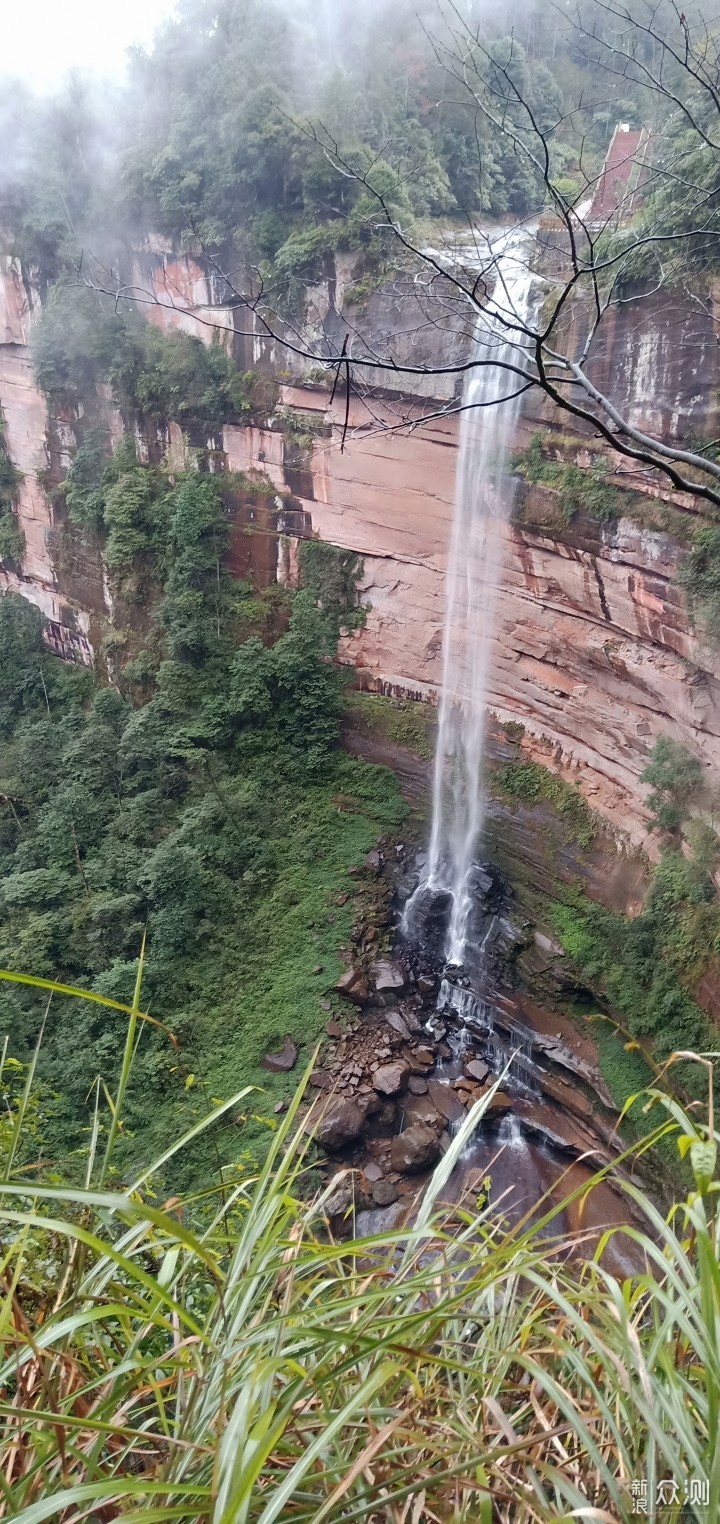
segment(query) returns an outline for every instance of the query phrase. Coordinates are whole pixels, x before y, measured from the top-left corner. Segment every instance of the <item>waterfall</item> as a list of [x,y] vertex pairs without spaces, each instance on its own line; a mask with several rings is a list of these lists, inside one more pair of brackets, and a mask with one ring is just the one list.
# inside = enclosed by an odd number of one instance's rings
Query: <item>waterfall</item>
[[512,502],[512,484],[507,471],[509,445],[520,405],[521,377],[501,367],[524,364],[521,323],[529,308],[533,276],[528,262],[529,234],[513,230],[494,246],[496,281],[491,299],[478,318],[474,341],[477,358],[495,363],[468,371],[463,397],[455,505],[447,578],[442,687],[434,777],[432,827],[427,875],[420,889],[450,893],[451,909],[445,952],[449,963],[463,964],[472,900],[471,877],[480,842],[484,812],[482,769],[490,663],[504,530]]
[[498,1135],[498,1144],[507,1149],[514,1151],[525,1148],[525,1142],[521,1128],[515,1115],[509,1114],[503,1118]]

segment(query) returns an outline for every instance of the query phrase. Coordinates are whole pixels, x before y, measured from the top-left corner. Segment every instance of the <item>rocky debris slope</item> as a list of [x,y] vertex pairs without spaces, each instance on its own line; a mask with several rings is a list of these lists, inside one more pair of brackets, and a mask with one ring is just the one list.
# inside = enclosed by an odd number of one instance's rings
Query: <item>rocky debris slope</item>
[[[615,1151],[613,1106],[596,1066],[586,1054],[574,1051],[565,1033],[538,1029],[518,997],[505,992],[489,1003],[480,1001],[468,984],[450,984],[431,971],[426,957],[405,949],[405,955],[372,956],[376,939],[368,940],[366,927],[358,925],[354,960],[335,986],[345,1009],[326,1023],[327,1040],[309,1083],[314,1093],[305,1109],[304,1124],[327,1154],[326,1173],[342,1172],[344,1183],[334,1228],[349,1231],[350,1210],[370,1212],[411,1201],[450,1143],[451,1135],[477,1100],[488,1093],[506,1057],[516,1053],[526,1068],[512,1067],[507,1088],[494,1094],[482,1129],[492,1135],[502,1117],[513,1110],[529,1134],[566,1160],[588,1155],[605,1162]],[[498,918],[503,893],[495,875],[486,874],[485,915]],[[403,849],[392,848],[392,876],[405,883],[401,869]],[[495,941],[500,965],[509,940],[507,931]],[[380,921],[390,919],[387,895],[380,899]]]

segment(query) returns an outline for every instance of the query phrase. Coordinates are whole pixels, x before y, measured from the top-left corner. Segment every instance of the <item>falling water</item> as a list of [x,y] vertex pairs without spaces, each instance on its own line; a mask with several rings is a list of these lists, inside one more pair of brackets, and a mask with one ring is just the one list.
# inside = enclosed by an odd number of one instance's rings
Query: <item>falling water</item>
[[452,904],[445,952],[450,963],[463,963],[472,901],[471,872],[476,861],[484,814],[482,767],[490,664],[504,528],[512,503],[512,483],[507,470],[508,451],[520,404],[521,377],[506,367],[523,368],[522,322],[528,312],[533,278],[528,262],[528,234],[513,231],[494,247],[496,282],[491,300],[479,317],[475,337],[476,358],[494,362],[469,371],[463,398],[455,506],[447,579],[442,688],[434,777],[432,830],[425,890],[450,892]]

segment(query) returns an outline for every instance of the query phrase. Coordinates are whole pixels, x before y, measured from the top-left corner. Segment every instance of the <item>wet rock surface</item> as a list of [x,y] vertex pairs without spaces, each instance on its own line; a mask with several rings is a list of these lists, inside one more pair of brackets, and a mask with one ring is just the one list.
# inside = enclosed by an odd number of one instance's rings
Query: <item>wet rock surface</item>
[[420,1173],[430,1168],[436,1163],[440,1153],[440,1147],[437,1132],[430,1126],[419,1121],[413,1122],[399,1135],[394,1138],[391,1145],[391,1159],[394,1169],[400,1172],[410,1174]]
[[[334,1233],[378,1232],[413,1214],[431,1173],[475,1102],[485,1098],[485,1111],[450,1180],[448,1200],[461,1199],[467,1188],[489,1176],[504,1182],[505,1195],[528,1210],[570,1166],[589,1174],[619,1151],[613,1132],[617,1115],[598,1070],[593,1042],[573,1027],[566,1014],[539,1005],[509,986],[515,948],[533,943],[497,870],[477,869],[475,931],[484,948],[482,997],[477,972],[434,964],[434,940],[445,910],[425,900],[422,921],[409,938],[400,929],[401,906],[384,894],[374,929],[357,922],[348,970],[336,986],[344,1007],[326,1025],[328,1039],[312,1081],[317,1091],[306,1122],[329,1157],[325,1169],[353,1175],[352,1202],[330,1217]],[[377,890],[400,883],[403,894],[416,873],[402,848],[385,852]],[[383,953],[383,940],[393,935],[393,952]],[[503,1087],[493,1091],[498,1075],[506,1071]]]

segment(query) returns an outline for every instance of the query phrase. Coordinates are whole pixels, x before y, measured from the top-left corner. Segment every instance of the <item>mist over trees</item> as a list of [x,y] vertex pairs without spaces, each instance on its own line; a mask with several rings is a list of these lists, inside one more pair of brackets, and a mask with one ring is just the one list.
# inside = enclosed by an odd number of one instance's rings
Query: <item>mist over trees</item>
[[[257,0],[225,0],[221,5],[191,0],[158,33],[152,53],[134,52],[127,86],[107,96],[90,77],[72,77],[53,100],[37,100],[21,87],[4,86],[2,112],[3,140],[14,144],[0,180],[0,221],[13,247],[50,279],[85,246],[107,244],[114,234],[156,231],[176,240],[199,238],[216,249],[234,240],[251,258],[298,270],[322,253],[322,240],[301,242],[299,230],[323,222],[325,247],[367,244],[369,203],[358,186],[341,174],[303,130],[309,121],[321,124],[361,172],[372,169],[373,185],[394,188],[398,207],[407,217],[526,214],[542,204],[542,186],[501,133],[492,133],[450,78],[438,54],[438,43],[448,45],[457,18],[431,1],[332,6],[259,4]],[[635,120],[638,108],[632,87],[593,75],[550,4],[540,4],[514,16],[513,48],[518,82],[546,123],[556,123],[582,90],[598,96],[591,111],[593,148],[601,154],[619,114]],[[572,180],[579,152],[570,120],[555,144],[558,167]],[[482,7],[483,24],[494,49],[509,51],[502,7]]]

